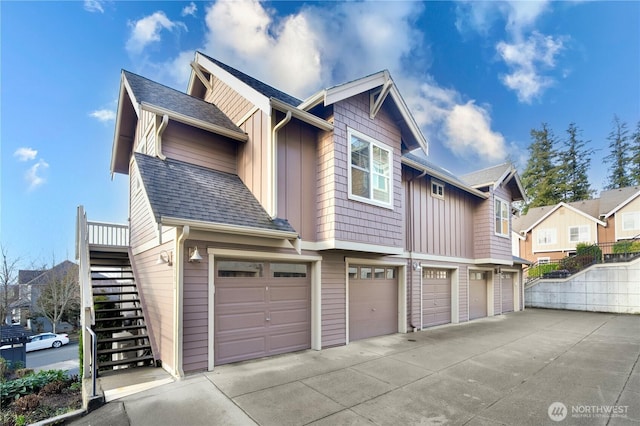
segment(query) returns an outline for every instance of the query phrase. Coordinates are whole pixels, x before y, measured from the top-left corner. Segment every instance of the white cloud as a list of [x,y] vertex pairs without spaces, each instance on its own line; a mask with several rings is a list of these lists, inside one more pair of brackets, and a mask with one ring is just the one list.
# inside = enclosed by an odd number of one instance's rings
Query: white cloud
[[84,0],[84,9],[89,12],[96,13],[94,12],[104,13],[103,0]]
[[14,156],[18,158],[19,161],[24,161],[22,162],[34,160],[36,158],[38,151],[29,147],[20,147],[22,148],[18,148],[14,153]]
[[41,159],[38,162],[28,169],[25,175],[25,179],[29,185],[29,190],[33,190],[45,183],[46,179],[41,175],[47,168],[48,170],[49,164],[45,161]]
[[[455,90],[441,87],[424,70],[428,67],[429,50],[424,40],[424,34],[414,22],[424,6],[419,2],[324,3],[320,6],[304,6],[296,13],[279,18],[259,1],[218,1],[206,8],[205,20],[208,30],[202,51],[265,82],[302,99],[323,88],[342,83],[385,69],[389,69],[416,120],[431,143],[439,143],[446,146],[458,156],[466,158],[474,157],[484,161],[507,157],[504,137],[491,129],[490,110],[465,97]],[[193,51],[187,51],[180,54],[163,66],[179,85],[185,87],[190,71],[188,64],[193,58]],[[419,74],[408,73],[411,68],[420,70]],[[410,57],[412,62],[410,67],[406,62]]]
[[197,8],[196,4],[192,1],[190,4],[184,7],[181,14],[183,17],[186,16],[196,16]]
[[496,49],[510,70],[510,73],[500,76],[503,84],[516,92],[520,102],[529,103],[547,88],[554,84],[554,80],[550,77],[542,74],[541,70],[554,68],[556,58],[563,48],[563,39],[555,39],[551,36],[545,36],[535,31],[528,39],[512,43],[502,42],[497,43]]
[[182,28],[186,30],[186,26],[180,22],[172,22],[162,11],[158,11],[137,21],[128,23],[131,28],[131,34],[126,43],[126,48],[128,52],[135,54],[141,53],[148,44],[160,41],[162,36],[160,34],[163,29],[173,31],[177,27]]
[[116,115],[115,111],[107,109],[99,109],[101,110],[96,110],[90,113],[89,115],[94,118],[101,122],[107,122],[115,120],[116,116]]

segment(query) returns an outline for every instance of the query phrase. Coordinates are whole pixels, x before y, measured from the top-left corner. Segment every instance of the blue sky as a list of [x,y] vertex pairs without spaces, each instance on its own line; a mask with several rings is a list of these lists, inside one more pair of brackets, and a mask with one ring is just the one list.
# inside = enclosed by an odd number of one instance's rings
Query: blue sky
[[21,257],[23,267],[74,258],[75,208],[84,205],[91,220],[127,223],[127,178],[117,174],[112,180],[109,168],[121,68],[185,91],[194,50],[200,50],[302,99],[321,89],[388,68],[430,144],[430,159],[455,173],[465,173],[512,159],[521,169],[526,161],[530,130],[545,121],[562,139],[570,122],[575,122],[595,153],[590,174],[592,186],[599,190],[605,184],[607,141],[614,113],[634,129],[640,117],[640,2],[321,2],[256,2],[234,1],[200,2],[92,1],[0,2],[1,75],[0,160],[1,177],[0,240],[13,257]]

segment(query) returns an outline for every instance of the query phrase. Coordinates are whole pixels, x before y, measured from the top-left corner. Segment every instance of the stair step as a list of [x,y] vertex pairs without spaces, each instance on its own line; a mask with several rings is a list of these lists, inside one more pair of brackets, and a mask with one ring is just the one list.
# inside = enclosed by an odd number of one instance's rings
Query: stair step
[[149,344],[134,346],[117,348],[97,350],[97,355],[109,355],[119,353],[131,352],[141,350],[149,350],[152,348]]
[[140,315],[135,315],[137,316],[120,316],[116,317],[96,318],[95,320],[96,324],[98,322],[119,321],[124,321],[135,320],[144,319],[144,316]]
[[[132,276],[128,276],[130,277],[92,277],[91,280],[94,281],[134,281],[134,277]],[[104,285],[106,284],[101,284]]]
[[94,293],[93,297],[107,295],[136,295],[139,293],[136,291],[119,291],[117,292],[112,292],[98,293]]
[[119,267],[114,267],[111,269],[93,269],[93,267],[89,270],[93,274],[99,274],[120,273],[129,274],[133,273],[133,272],[130,266],[121,266]]
[[115,308],[97,309],[96,308],[95,313],[113,313],[129,311],[140,311],[143,309],[140,307],[128,307],[124,308]]
[[144,335],[136,335],[126,336],[98,339],[97,345],[104,344],[109,344],[117,342],[136,340],[148,340],[148,336],[146,334]]
[[[112,327],[98,328],[94,325],[93,331],[96,333],[103,333],[101,334],[107,333],[122,332],[122,331],[135,330],[146,329],[146,325],[134,325],[126,326]],[[98,338],[98,342],[100,342],[100,338]]]
[[153,361],[154,357],[151,355],[147,355],[145,356],[115,361],[110,361],[106,362],[98,363],[98,368],[101,369],[105,367],[110,367],[131,364],[136,364],[142,362]]

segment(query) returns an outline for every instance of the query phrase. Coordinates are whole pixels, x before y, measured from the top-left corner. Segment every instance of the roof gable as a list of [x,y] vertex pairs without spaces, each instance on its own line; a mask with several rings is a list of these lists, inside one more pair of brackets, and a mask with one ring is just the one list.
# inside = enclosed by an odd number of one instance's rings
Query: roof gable
[[249,228],[257,228],[269,231],[296,232],[286,220],[272,219],[237,175],[222,172],[171,159],[163,160],[138,153],[134,155],[146,194],[157,223],[162,223],[166,218]]
[[640,186],[634,186],[605,191],[603,191],[600,196],[601,202],[600,214],[606,219],[640,196]]
[[513,198],[515,201],[522,200],[526,200],[526,193],[516,170],[511,163],[505,163],[494,166],[470,173],[462,176],[461,179],[474,188],[478,189],[493,186],[494,189],[500,186],[511,186],[512,190],[515,194]]
[[[576,202],[572,205],[562,202],[561,202],[553,206],[548,206],[537,208],[536,215],[539,217],[524,229],[521,229],[521,232],[527,233],[528,232],[541,223],[561,208],[563,207],[568,209],[574,212],[579,215],[584,217],[602,226],[606,226],[606,223],[602,221],[588,213],[575,207]],[[525,215],[521,217],[527,216],[531,211]],[[521,222],[520,224],[521,228],[522,226]]]

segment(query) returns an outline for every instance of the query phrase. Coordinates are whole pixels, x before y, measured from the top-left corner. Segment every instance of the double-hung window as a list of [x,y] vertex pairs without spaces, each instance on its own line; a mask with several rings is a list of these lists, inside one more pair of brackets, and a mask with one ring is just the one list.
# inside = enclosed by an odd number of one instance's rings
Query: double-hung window
[[497,198],[495,200],[495,233],[500,236],[509,237],[509,213],[510,215],[509,203],[501,199]]
[[392,195],[392,167],[393,161],[391,148],[350,128],[348,132],[350,157],[349,180],[349,197],[358,200],[391,208],[393,204]]
[[557,242],[556,228],[552,228],[548,229],[540,229],[536,230],[537,237],[537,241],[538,245],[549,245],[558,243]]
[[640,230],[640,212],[626,212],[622,214],[622,227],[623,231],[627,231]]
[[590,229],[588,225],[583,225],[579,226],[575,226],[569,227],[569,241],[573,243],[582,242],[588,242],[590,239]]

